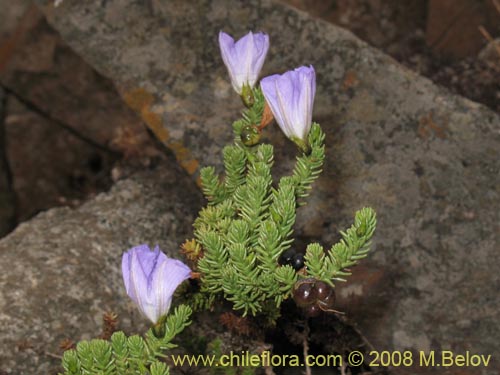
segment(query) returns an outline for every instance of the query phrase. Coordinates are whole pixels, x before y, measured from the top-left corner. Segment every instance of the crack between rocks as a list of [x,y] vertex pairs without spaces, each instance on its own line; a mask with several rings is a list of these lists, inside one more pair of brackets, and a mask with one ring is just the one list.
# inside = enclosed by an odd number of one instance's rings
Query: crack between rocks
[[3,167],[6,180],[6,191],[8,194],[12,194],[13,199],[12,208],[13,211],[11,217],[7,218],[7,231],[4,233],[0,233],[0,238],[7,234],[17,226],[17,213],[16,194],[14,188],[12,171],[7,153],[7,143],[5,127],[6,110],[8,97],[7,92],[0,87],[0,165]]

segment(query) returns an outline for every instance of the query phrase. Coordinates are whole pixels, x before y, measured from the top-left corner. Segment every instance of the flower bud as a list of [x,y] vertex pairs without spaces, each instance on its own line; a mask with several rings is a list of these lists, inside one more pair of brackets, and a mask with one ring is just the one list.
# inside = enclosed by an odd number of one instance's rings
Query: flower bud
[[313,66],[307,67],[303,66],[292,71],[288,71],[282,75],[274,75],[263,78],[260,83],[263,94],[278,124],[287,137],[293,141],[304,151],[308,149],[307,139],[312,123],[312,112],[316,88],[315,73]]
[[178,260],[169,258],[157,246],[152,252],[147,245],[140,245],[129,250],[123,254],[122,261],[122,270],[126,291],[129,296],[138,306],[142,314],[154,323],[157,323],[161,317],[167,314],[170,308],[173,294],[176,289],[182,282],[190,277],[191,271],[185,264]]
[[[261,33],[255,33],[250,32],[236,42],[231,36],[221,31],[219,34],[219,42],[222,58],[228,70],[234,90],[241,96],[245,85],[247,85],[253,100],[253,95],[251,91],[257,81],[259,74],[264,62],[269,46],[269,38],[267,34]],[[247,106],[245,99],[248,99],[248,92],[242,98]]]

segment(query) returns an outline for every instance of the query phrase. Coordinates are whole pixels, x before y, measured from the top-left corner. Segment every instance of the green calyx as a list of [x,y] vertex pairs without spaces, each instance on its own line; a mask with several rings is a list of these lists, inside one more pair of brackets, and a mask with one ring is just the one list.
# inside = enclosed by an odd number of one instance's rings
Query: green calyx
[[290,140],[292,140],[299,148],[304,154],[307,154],[310,150],[309,144],[308,144],[307,140],[303,140],[297,137],[291,137]]
[[254,104],[255,103],[254,92],[252,88],[247,84],[243,84],[242,91],[240,96],[244,104],[247,108],[251,108]]
[[164,315],[160,317],[157,323],[155,323],[152,327],[152,331],[156,338],[163,338],[161,337],[165,336],[165,324],[167,317],[167,315]]

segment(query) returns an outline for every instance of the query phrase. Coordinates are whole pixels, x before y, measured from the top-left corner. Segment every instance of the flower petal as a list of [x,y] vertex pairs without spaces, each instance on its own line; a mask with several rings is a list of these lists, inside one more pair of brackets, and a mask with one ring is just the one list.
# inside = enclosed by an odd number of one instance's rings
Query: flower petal
[[316,87],[315,80],[315,72],[313,66],[307,67],[303,66],[283,74],[266,77],[261,80],[261,88],[264,96],[271,109],[278,124],[287,137],[293,140],[295,137],[305,143],[312,124],[312,112]]
[[219,34],[219,44],[223,60],[228,70],[233,87],[237,93],[241,95],[242,91],[244,85],[254,86],[258,78],[258,76],[264,62],[269,46],[269,37],[263,33],[254,33],[250,32],[236,42],[231,36],[221,31]]
[[238,67],[237,62],[237,58],[234,45],[234,39],[229,35],[221,31],[220,30],[219,37],[219,44],[221,52],[222,57],[225,64],[229,73],[231,81],[234,87],[234,82],[236,82],[236,78],[235,74]]
[[152,280],[152,288],[154,292],[156,311],[156,319],[165,314],[169,311],[171,304],[173,295],[178,286],[184,281],[190,277],[191,271],[185,264],[180,261],[175,259],[168,258],[159,265],[154,274]]
[[137,304],[142,313],[154,323],[163,315],[167,313],[170,307],[172,296],[175,290],[180,283],[190,277],[191,270],[185,265],[181,261],[169,258],[156,246],[152,252],[147,245],[141,245],[131,249],[122,255],[122,271],[126,290],[131,299]]
[[278,92],[276,88],[277,81],[281,75],[274,75],[263,78],[260,83],[261,89],[270,108],[278,124],[287,137],[291,136],[291,134],[288,130],[283,112],[282,107],[278,98]]
[[126,280],[126,290],[131,299],[138,304],[141,304],[141,300],[147,297],[148,287],[147,274],[145,274],[142,266],[139,260],[139,253],[135,251],[131,251],[129,259],[129,277],[127,282]]

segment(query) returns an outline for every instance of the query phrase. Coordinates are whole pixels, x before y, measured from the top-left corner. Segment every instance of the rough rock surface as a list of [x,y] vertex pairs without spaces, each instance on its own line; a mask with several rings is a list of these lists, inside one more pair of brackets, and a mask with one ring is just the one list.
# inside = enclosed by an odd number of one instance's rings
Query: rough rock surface
[[125,330],[144,330],[147,324],[126,296],[121,279],[121,254],[130,247],[143,243],[154,246],[157,242],[166,253],[178,255],[179,240],[190,235],[190,223],[197,212],[190,208],[201,206],[201,196],[195,186],[174,163],[173,167],[144,172],[130,179],[119,181],[110,192],[101,194],[78,209],[58,208],[39,215],[27,223],[22,224],[12,233],[0,242],[0,373],[20,375],[37,374],[54,374],[61,362],[52,354],[61,354],[59,346],[63,339],[78,340],[96,338],[101,332],[102,314],[111,310],[118,314],[121,328]]
[[[233,93],[218,51],[216,34],[222,29],[239,37],[249,29],[268,31],[272,43],[263,74],[279,72],[304,64],[313,64],[317,70],[318,87],[314,116],[327,132],[328,157],[324,173],[316,185],[308,206],[300,210],[296,231],[302,241],[319,241],[327,245],[338,239],[338,230],[348,226],[355,210],[365,205],[373,206],[379,214],[379,226],[374,243],[375,252],[356,269],[349,283],[339,288],[340,306],[377,349],[452,350],[456,353],[496,354],[500,338],[498,289],[500,285],[498,249],[499,147],[499,116],[486,108],[450,94],[401,66],[345,31],[269,0],[253,1],[203,0],[193,6],[181,0],[140,2],[126,0],[88,1],[66,0],[56,9],[51,1],[38,0],[49,20],[67,42],[101,73],[112,79],[120,89],[126,102],[139,113],[161,141],[174,151],[180,164],[195,178],[201,163],[220,165],[220,149],[231,137],[229,126],[241,109],[241,103]],[[283,173],[290,169],[294,149],[274,126],[267,134],[276,147],[277,171]],[[487,368],[464,368],[463,373],[496,373],[500,365],[495,357]],[[442,373],[441,368],[418,368],[419,372]],[[137,229],[136,239],[142,239],[143,234]],[[96,237],[95,244],[104,242]]]

